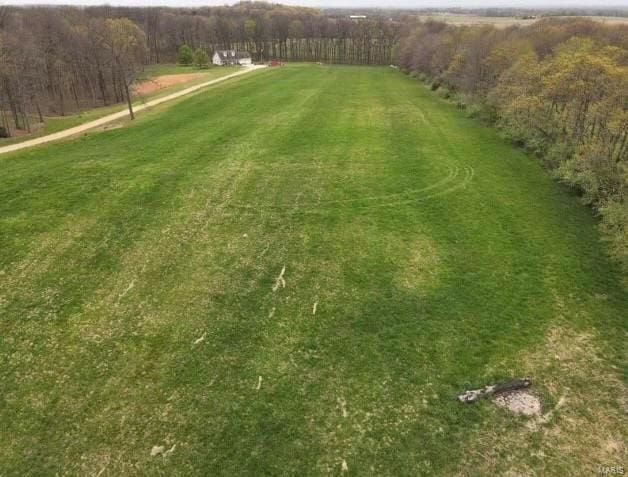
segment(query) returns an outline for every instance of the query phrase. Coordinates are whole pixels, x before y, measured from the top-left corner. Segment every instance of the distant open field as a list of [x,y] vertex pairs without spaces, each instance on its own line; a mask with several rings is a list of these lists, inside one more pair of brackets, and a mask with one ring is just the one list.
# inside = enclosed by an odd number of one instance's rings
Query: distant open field
[[[527,19],[516,17],[495,16],[495,17],[466,14],[436,14],[432,15],[417,15],[423,21],[433,20],[448,23],[459,26],[484,24],[504,28],[515,25],[523,26],[532,24],[540,19],[545,17],[539,17],[532,19]],[[586,18],[604,23],[615,24],[628,24],[628,17],[587,16]],[[552,17],[555,18],[576,18],[574,17]]]
[[[606,259],[591,212],[530,158],[414,80],[391,68],[293,65],[256,72],[139,116],[132,125],[0,157],[0,382],[0,474],[25,476],[354,475],[393,476],[594,475],[598,464],[618,465],[625,461],[625,321],[628,299],[618,270]],[[516,417],[488,400],[472,405],[458,403],[456,396],[467,389],[522,375],[530,378],[543,406],[542,416]]]

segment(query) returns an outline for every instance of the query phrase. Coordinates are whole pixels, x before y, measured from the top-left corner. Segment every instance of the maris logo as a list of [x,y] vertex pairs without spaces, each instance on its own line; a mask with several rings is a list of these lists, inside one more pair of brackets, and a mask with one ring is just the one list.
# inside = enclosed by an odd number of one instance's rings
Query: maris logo
[[616,466],[602,465],[598,465],[597,470],[598,475],[625,475],[625,471],[624,466]]

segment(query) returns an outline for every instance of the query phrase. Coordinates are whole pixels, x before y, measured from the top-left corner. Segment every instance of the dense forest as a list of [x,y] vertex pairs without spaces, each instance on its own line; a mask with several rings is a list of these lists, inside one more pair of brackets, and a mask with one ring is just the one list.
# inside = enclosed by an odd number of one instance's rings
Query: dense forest
[[131,85],[146,64],[174,62],[181,44],[210,53],[217,49],[250,50],[255,62],[273,59],[335,63],[388,65],[392,63],[430,83],[435,91],[500,128],[503,133],[541,158],[560,179],[575,187],[602,217],[602,231],[615,257],[628,267],[628,206],[625,200],[628,177],[628,25],[608,25],[585,19],[543,19],[528,27],[454,26],[436,22],[420,22],[414,14],[382,12],[355,20],[342,10],[325,11],[257,2],[244,2],[231,6],[191,9],[102,7],[0,7],[0,132],[30,128],[30,121],[43,121],[45,115],[61,115],[91,107],[129,101]]
[[418,23],[405,25],[400,42],[398,62],[403,69],[429,82],[436,92],[455,101],[469,112],[497,125],[505,135],[541,158],[560,179],[573,186],[581,193],[584,201],[592,206],[600,214],[603,237],[609,242],[612,254],[628,268],[628,205],[625,200],[628,189],[628,25],[605,25],[586,19],[555,20],[546,19],[524,28],[514,27],[501,30],[487,26],[452,27],[442,23]]

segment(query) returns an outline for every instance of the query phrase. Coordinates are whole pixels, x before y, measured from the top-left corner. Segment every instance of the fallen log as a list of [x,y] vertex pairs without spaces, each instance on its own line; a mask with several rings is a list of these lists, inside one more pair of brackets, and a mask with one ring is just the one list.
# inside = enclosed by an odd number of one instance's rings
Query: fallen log
[[487,386],[483,388],[474,390],[467,390],[465,393],[458,396],[459,400],[464,403],[473,403],[483,398],[513,391],[520,389],[527,388],[531,385],[531,381],[526,378],[522,378]]

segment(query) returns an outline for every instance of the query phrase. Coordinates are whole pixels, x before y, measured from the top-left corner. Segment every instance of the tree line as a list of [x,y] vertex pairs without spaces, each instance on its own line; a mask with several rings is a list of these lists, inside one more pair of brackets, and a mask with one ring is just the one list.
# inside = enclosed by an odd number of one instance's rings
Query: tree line
[[628,204],[626,200],[628,181],[628,27],[624,25],[608,25],[584,19],[558,20],[548,18],[530,26],[499,29],[488,26],[456,27],[434,22],[406,24],[401,35],[398,57],[400,67],[423,80],[430,82],[432,89],[443,96],[454,100],[469,112],[495,124],[508,137],[542,159],[559,179],[576,188],[584,200],[600,214],[602,236],[609,244],[612,255],[628,269]]
[[210,7],[193,9],[135,8],[103,6],[85,9],[88,14],[103,17],[119,17],[130,18],[146,32],[149,58],[151,62],[169,62],[175,60],[177,48],[184,43],[195,49],[200,48],[210,52],[219,49],[236,49],[249,51],[255,61],[266,61],[272,59],[367,64],[390,64],[393,56],[393,48],[397,41],[401,23],[398,19],[377,15],[358,21],[354,20],[343,14],[324,13],[318,9],[287,6],[262,2],[243,2],[230,6]]

